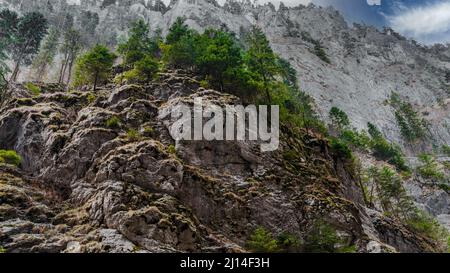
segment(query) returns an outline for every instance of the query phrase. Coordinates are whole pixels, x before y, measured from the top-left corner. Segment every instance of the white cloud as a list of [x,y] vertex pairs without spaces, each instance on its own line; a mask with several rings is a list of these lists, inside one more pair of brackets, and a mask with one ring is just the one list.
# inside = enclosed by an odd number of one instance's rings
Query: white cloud
[[409,9],[389,18],[392,27],[397,31],[405,35],[410,36],[425,42],[435,42],[439,36],[444,37],[449,37],[448,33],[450,32],[450,3],[448,2]]

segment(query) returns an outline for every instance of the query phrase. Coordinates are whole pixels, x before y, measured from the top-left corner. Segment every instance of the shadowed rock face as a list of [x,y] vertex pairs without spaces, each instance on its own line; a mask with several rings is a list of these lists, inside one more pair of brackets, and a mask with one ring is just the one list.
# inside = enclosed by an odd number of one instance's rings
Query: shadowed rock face
[[[263,226],[277,234],[287,232],[302,239],[317,219],[324,219],[338,230],[339,234],[360,252],[419,252],[440,251],[439,247],[429,240],[411,232],[399,223],[365,207],[361,190],[351,164],[332,153],[326,140],[311,132],[282,128],[280,150],[269,153],[261,153],[257,142],[242,141],[230,142],[175,142],[167,131],[173,122],[167,114],[180,103],[191,103],[199,96],[205,102],[218,105],[239,103],[239,99],[231,95],[201,88],[195,77],[171,71],[160,75],[160,81],[143,86],[130,85],[105,87],[94,94],[87,92],[44,91],[35,98],[20,85],[13,86],[8,100],[3,102],[0,111],[0,148],[14,149],[23,157],[23,163],[19,169],[0,164],[0,245],[10,252],[245,252],[248,238],[256,228]],[[113,126],[107,121],[114,117],[121,121]],[[130,135],[130,129],[137,130],[139,134]]]

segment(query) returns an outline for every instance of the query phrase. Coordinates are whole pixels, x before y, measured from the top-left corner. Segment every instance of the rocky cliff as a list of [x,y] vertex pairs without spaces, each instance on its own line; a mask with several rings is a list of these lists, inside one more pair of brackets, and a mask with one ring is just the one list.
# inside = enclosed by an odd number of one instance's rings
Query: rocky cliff
[[[130,23],[138,18],[144,18],[154,30],[160,29],[164,35],[177,17],[185,17],[188,25],[200,31],[208,27],[225,28],[239,36],[252,25],[256,24],[264,30],[276,52],[291,63],[297,71],[301,88],[314,97],[323,119],[327,119],[329,109],[333,106],[337,106],[349,114],[354,127],[365,130],[369,121],[381,128],[387,139],[401,144],[407,152],[411,155],[450,143],[449,116],[450,51],[448,47],[441,45],[426,47],[407,39],[388,29],[381,31],[373,27],[358,25],[349,26],[341,15],[335,9],[318,7],[313,5],[290,8],[281,5],[278,10],[272,4],[254,5],[249,2],[227,1],[222,7],[214,1],[200,0],[173,0],[167,8],[163,2],[138,0],[116,1],[83,0],[79,1],[52,0],[48,1],[12,0],[2,0],[0,6],[22,11],[38,10],[46,15],[55,26],[62,24],[67,13],[75,17],[75,24],[83,29],[86,42],[91,44],[99,42],[113,46],[123,38]],[[392,92],[397,92],[402,99],[413,104],[416,111],[420,113],[429,123],[429,137],[420,143],[410,144],[403,139],[395,117],[395,111],[387,102]],[[325,62],[317,56],[315,48],[317,43],[322,47],[330,63]],[[87,11],[91,12],[90,20],[85,20]]]
[[[9,98],[0,109],[0,146],[6,149],[15,149],[23,158],[20,170],[9,165],[0,164],[0,242],[5,251],[12,252],[241,252],[247,251],[247,241],[254,230],[262,226],[277,234],[288,233],[303,239],[318,219],[331,223],[336,229],[343,244],[361,252],[426,252],[441,251],[441,246],[365,205],[359,180],[351,161],[342,158],[331,150],[327,141],[315,133],[282,128],[281,149],[271,153],[261,153],[257,143],[248,141],[224,142],[174,142],[167,131],[172,121],[166,114],[181,102],[192,103],[194,98],[201,97],[205,102],[218,105],[239,103],[239,99],[233,96],[202,88],[193,76],[170,71],[160,75],[160,81],[143,86],[131,85],[106,87],[94,94],[88,91],[65,92],[62,86],[47,84],[40,85],[42,94],[35,96],[20,84],[11,87]],[[113,117],[120,121],[114,124],[107,122]]]
[[[360,252],[424,252],[443,251],[442,246],[368,206],[362,191],[361,177],[351,160],[345,159],[333,152],[326,138],[309,131],[283,128],[280,151],[262,154],[257,143],[174,142],[168,133],[171,121],[166,114],[180,103],[191,103],[196,96],[214,104],[239,104],[239,99],[233,96],[201,88],[197,78],[182,71],[168,71],[160,75],[160,81],[141,86],[130,85],[120,86],[110,85],[95,93],[84,90],[67,91],[66,86],[39,83],[40,95],[34,94],[22,84],[10,85],[0,104],[0,148],[16,150],[22,157],[21,169],[0,163],[0,245],[8,252],[153,252],[169,251],[239,252],[248,251],[247,242],[252,232],[262,225],[278,236],[286,232],[304,240],[319,218],[332,224],[344,244]],[[297,72],[301,88],[313,97],[322,119],[327,121],[329,108],[336,106],[347,112],[354,127],[365,130],[368,122],[377,125],[388,139],[401,144],[413,165],[417,154],[450,143],[448,99],[449,89],[450,49],[444,46],[424,47],[388,29],[381,31],[369,26],[348,26],[344,18],[331,8],[320,8],[312,5],[293,8],[255,5],[231,1],[222,6],[207,0],[174,0],[168,7],[159,1],[63,1],[3,0],[0,5],[24,12],[32,10],[42,11],[56,27],[68,13],[75,17],[75,24],[84,28],[83,36],[86,44],[101,42],[113,46],[122,38],[130,22],[142,17],[155,29],[160,28],[164,34],[176,17],[185,16],[187,24],[200,31],[208,27],[226,28],[239,36],[254,23],[263,29],[276,52],[291,63]],[[449,226],[449,192],[414,175],[406,185],[419,205]],[[429,125],[427,138],[411,144],[404,140],[392,106],[388,102],[392,92],[397,92],[402,100],[410,102]],[[379,164],[371,157],[361,155],[362,165]],[[83,21],[88,10],[92,20]],[[318,55],[318,46],[327,57]],[[27,71],[22,71],[23,80],[28,77]]]

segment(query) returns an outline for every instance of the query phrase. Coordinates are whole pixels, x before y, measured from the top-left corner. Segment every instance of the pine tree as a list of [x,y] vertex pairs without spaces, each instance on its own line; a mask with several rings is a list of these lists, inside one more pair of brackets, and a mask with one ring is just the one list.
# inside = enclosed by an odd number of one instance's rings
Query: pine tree
[[[70,27],[64,34],[64,40],[61,46],[60,50],[63,55],[60,72],[59,81],[61,83],[63,83],[67,73],[67,83],[69,83],[72,75],[72,69],[75,61],[82,48],[81,36],[80,32]],[[68,73],[67,71],[68,68]]]
[[9,47],[12,45],[13,39],[13,34],[18,23],[19,19],[17,13],[11,11],[6,9],[0,12],[0,99],[2,98],[4,89],[8,85],[7,74],[11,71],[6,63],[5,63],[8,58],[7,52]]
[[205,45],[200,50],[196,50],[200,53],[196,61],[196,65],[198,68],[200,73],[210,78],[211,83],[222,91],[224,90],[224,83],[227,77],[234,74],[233,72],[241,66],[242,62],[241,50],[237,45],[234,38],[231,34],[220,30],[206,30],[200,39],[204,42],[199,43]]
[[79,58],[77,62],[75,74],[76,76],[75,81],[75,85],[78,86],[86,84],[93,84],[94,88],[95,92],[98,84],[102,82],[106,82],[111,72],[114,61],[117,57],[114,53],[110,52],[108,48],[102,45],[97,45],[84,55]]
[[119,45],[118,52],[123,56],[125,65],[131,66],[135,63],[142,60],[147,56],[155,57],[159,50],[159,46],[156,39],[152,39],[148,25],[141,19],[133,23],[130,32],[130,37],[126,42]]
[[38,54],[33,61],[33,68],[35,75],[35,80],[41,81],[47,72],[48,67],[52,66],[55,57],[57,53],[60,33],[56,28],[52,28],[47,36],[43,42],[41,46]]
[[43,38],[47,33],[47,21],[41,13],[35,12],[31,12],[26,14],[22,17],[9,23],[13,24],[10,29],[11,33],[9,34],[12,38],[12,42],[10,45],[9,51],[11,58],[15,63],[11,78],[11,81],[16,81],[21,65],[30,65],[34,56],[38,52],[40,44]]
[[255,26],[253,26],[247,36],[246,40],[248,47],[246,55],[246,63],[250,70],[256,74],[260,78],[263,83],[263,91],[266,94],[268,102],[271,102],[271,98],[269,86],[270,82],[274,80],[275,76],[281,74],[281,69],[277,62],[278,59],[271,47],[269,42],[261,29]]
[[168,35],[166,37],[166,44],[170,45],[175,44],[175,43],[180,41],[183,36],[189,35],[191,31],[185,23],[185,19],[181,17],[178,17],[171,27],[170,27]]

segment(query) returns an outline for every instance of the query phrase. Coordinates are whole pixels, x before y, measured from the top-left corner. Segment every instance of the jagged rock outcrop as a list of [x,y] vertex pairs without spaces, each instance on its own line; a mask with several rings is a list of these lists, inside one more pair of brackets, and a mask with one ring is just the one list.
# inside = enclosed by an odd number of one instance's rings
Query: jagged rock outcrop
[[[177,104],[201,97],[213,103],[238,102],[238,98],[200,88],[199,79],[178,71],[159,75],[162,81],[144,86],[107,86],[93,95],[88,89],[66,92],[63,85],[39,84],[40,95],[33,94],[21,84],[11,85],[0,101],[0,149],[15,149],[22,157],[21,169],[1,168],[0,175],[8,178],[2,180],[1,226],[0,239],[7,251],[77,252],[202,251],[244,251],[249,234],[258,226],[265,226],[277,234],[285,231],[302,238],[316,217],[324,217],[338,227],[343,237],[360,252],[400,251],[405,252],[433,251],[439,249],[436,245],[380,214],[365,207],[358,182],[348,164],[331,153],[326,141],[317,135],[304,132],[292,132],[284,128],[280,152],[262,155],[255,143],[174,142],[167,131],[172,122],[167,115]],[[368,121],[377,125],[389,140],[400,143],[409,156],[450,143],[448,99],[450,51],[447,46],[423,47],[388,29],[381,31],[369,26],[349,26],[335,10],[311,5],[291,8],[282,5],[277,10],[272,4],[258,5],[230,0],[222,7],[214,1],[196,0],[177,0],[166,6],[159,1],[116,1],[82,0],[80,5],[59,1],[4,0],[0,4],[0,8],[8,7],[23,12],[37,10],[45,14],[53,25],[58,25],[66,13],[73,15],[77,26],[83,25],[83,39],[88,45],[100,42],[114,47],[118,37],[124,35],[130,22],[143,17],[154,29],[161,28],[163,35],[178,16],[185,16],[187,24],[200,31],[208,27],[226,28],[241,37],[252,24],[260,26],[267,35],[275,51],[291,63],[298,73],[301,88],[314,97],[321,117],[326,121],[330,107],[337,106],[348,113],[354,127],[365,129]],[[403,100],[411,102],[415,108],[430,124],[427,139],[413,145],[404,141],[395,118],[395,110],[386,101],[394,90]],[[418,204],[445,224],[449,222],[449,200],[447,192],[417,179],[406,185]],[[324,51],[331,63],[325,62],[315,51],[318,44]],[[93,22],[82,21],[87,11],[91,12]],[[44,200],[36,196],[37,192],[46,195],[49,190],[51,198]],[[121,121],[109,127],[108,120],[114,117]],[[28,210],[35,207],[39,217],[29,215]],[[139,133],[127,134],[131,128]],[[175,155],[171,146],[177,147]]]
[[[199,96],[208,104],[239,104],[239,99],[231,95],[203,89],[195,78],[180,72],[169,72],[160,75],[160,81],[145,85],[106,86],[95,94],[88,91],[48,91],[43,84],[40,96],[34,96],[21,85],[15,85],[8,100],[0,110],[0,148],[17,150],[24,160],[19,169],[0,165],[0,244],[8,252],[246,252],[248,238],[256,228],[262,226],[277,234],[287,232],[299,238],[305,235],[317,219],[323,219],[335,226],[346,244],[354,246],[358,252],[427,252],[440,251],[440,245],[408,230],[404,225],[366,208],[358,181],[352,169],[352,164],[333,153],[325,139],[315,133],[282,128],[281,149],[275,152],[262,153],[257,142],[243,141],[229,142],[187,141],[175,142],[171,137],[168,129],[173,121],[168,113],[181,102],[190,103]],[[114,117],[121,122],[112,125],[107,121]]]
[[[130,22],[141,17],[150,24],[153,30],[160,29],[164,35],[177,17],[184,17],[188,25],[200,31],[208,27],[225,28],[235,33],[239,38],[254,23],[263,29],[276,52],[282,57],[290,62],[297,71],[301,88],[315,99],[319,111],[323,119],[327,120],[329,108],[336,105],[350,115],[353,127],[366,130],[368,121],[378,126],[389,140],[400,143],[410,156],[450,142],[449,119],[449,89],[450,51],[447,46],[440,45],[425,47],[405,38],[391,30],[380,31],[373,27],[360,25],[348,26],[343,17],[335,9],[318,7],[313,5],[292,7],[281,5],[277,10],[272,4],[256,5],[246,1],[229,0],[222,7],[214,1],[198,0],[173,0],[167,7],[159,1],[106,1],[96,0],[79,2],[75,1],[20,1],[6,0],[0,3],[0,8],[6,7],[22,11],[38,10],[46,15],[52,24],[59,25],[67,12],[74,17],[76,25],[93,23],[90,32],[82,27],[86,42],[93,44],[99,42],[115,46],[119,36],[125,35]],[[403,100],[411,102],[416,110],[430,123],[429,136],[420,143],[412,145],[403,139],[395,117],[395,110],[386,102],[392,92],[397,92]],[[330,61],[330,65],[319,58],[315,48],[318,42]],[[97,15],[88,17],[96,20],[85,22],[86,11]]]

